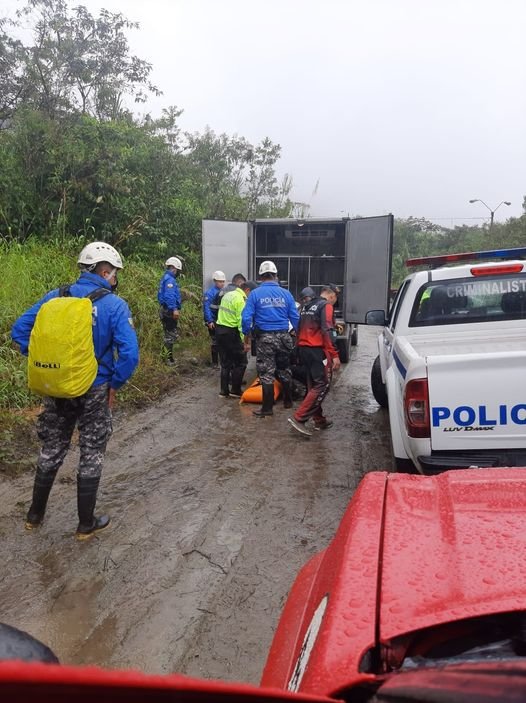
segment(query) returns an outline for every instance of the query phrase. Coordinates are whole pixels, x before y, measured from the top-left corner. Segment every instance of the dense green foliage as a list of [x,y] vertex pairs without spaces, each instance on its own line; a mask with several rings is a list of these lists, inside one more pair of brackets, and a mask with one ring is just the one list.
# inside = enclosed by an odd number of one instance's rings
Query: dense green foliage
[[136,27],[121,15],[102,10],[96,19],[83,7],[69,9],[64,0],[30,0],[17,17],[32,28],[32,42],[26,46],[17,38],[17,23],[0,22],[0,234],[5,240],[24,242],[27,238],[77,240],[103,239],[120,248],[124,254],[137,253],[144,257],[160,259],[178,252],[197,271],[201,218],[206,217],[237,219],[259,216],[288,214],[293,205],[288,198],[292,181],[287,177],[280,184],[274,171],[281,149],[267,138],[254,145],[239,136],[217,135],[209,128],[202,134],[182,134],[177,122],[181,111],[172,106],[158,119],[136,117],[125,107],[126,97],[142,103],[148,92],[160,92],[149,82],[150,64],[130,55],[125,31]]

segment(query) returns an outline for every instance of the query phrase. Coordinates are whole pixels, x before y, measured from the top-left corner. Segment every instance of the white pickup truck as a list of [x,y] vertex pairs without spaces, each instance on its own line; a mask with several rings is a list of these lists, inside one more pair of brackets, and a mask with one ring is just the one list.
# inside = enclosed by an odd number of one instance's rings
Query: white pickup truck
[[[371,375],[372,392],[380,406],[388,407],[394,460],[398,470],[409,470],[413,465],[423,474],[435,474],[445,469],[473,467],[526,466],[526,260],[526,248],[409,260],[408,265],[429,265],[431,270],[415,272],[403,281],[391,306],[387,320],[383,309],[367,312],[366,323],[384,325],[378,341],[379,354],[374,363]],[[466,261],[473,263],[454,266],[449,265]]]

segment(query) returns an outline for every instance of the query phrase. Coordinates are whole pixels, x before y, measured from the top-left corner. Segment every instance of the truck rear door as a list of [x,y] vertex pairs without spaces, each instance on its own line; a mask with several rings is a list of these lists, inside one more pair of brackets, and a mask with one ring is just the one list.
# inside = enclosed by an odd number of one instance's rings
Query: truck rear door
[[211,284],[213,271],[222,270],[229,281],[235,273],[243,273],[248,279],[249,271],[250,224],[246,222],[204,219],[202,223],[203,286],[204,290]]
[[394,219],[392,214],[384,216],[348,220],[346,231],[346,255],[343,317],[347,323],[365,323],[365,316],[368,311],[376,309],[388,312],[389,304]]

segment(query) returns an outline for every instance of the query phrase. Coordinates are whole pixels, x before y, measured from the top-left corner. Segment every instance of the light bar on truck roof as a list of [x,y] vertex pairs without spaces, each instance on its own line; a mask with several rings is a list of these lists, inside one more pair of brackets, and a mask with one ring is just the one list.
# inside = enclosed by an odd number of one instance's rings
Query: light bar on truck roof
[[526,257],[526,247],[517,248],[461,253],[409,259],[405,262],[407,267],[426,265],[433,268],[450,263],[454,263],[465,262],[482,259],[510,259]]

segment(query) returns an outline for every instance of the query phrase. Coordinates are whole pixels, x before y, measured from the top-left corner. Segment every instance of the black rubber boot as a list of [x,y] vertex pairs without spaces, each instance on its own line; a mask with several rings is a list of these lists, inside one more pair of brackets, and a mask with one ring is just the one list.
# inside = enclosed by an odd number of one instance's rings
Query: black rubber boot
[[221,367],[220,376],[220,395],[224,397],[229,397],[229,391],[230,369]]
[[273,416],[274,392],[274,384],[262,384],[263,400],[262,407],[258,410],[253,412],[254,415],[258,417]]
[[292,395],[291,388],[291,383],[282,382],[282,392],[284,408],[288,409],[293,407]]
[[43,472],[37,467],[34,484],[33,491],[32,503],[27,514],[25,526],[27,530],[31,530],[40,526],[43,520],[45,514],[48,498],[55,479],[56,473]]
[[231,395],[238,397],[242,397],[241,396],[243,392],[241,387],[246,366],[233,368],[231,374],[231,380],[232,386],[231,391]]
[[175,363],[173,356],[173,344],[166,344],[165,346],[167,353],[167,364],[171,366],[173,366]]
[[109,516],[105,515],[98,517],[94,517],[94,512],[100,478],[89,478],[77,476],[77,496],[79,523],[76,534],[78,540],[87,540],[97,532],[108,527],[111,521]]

